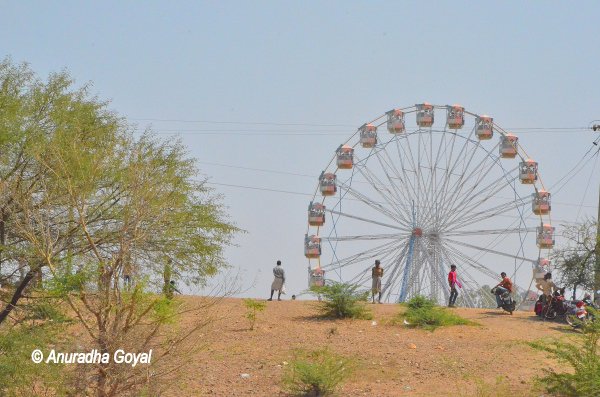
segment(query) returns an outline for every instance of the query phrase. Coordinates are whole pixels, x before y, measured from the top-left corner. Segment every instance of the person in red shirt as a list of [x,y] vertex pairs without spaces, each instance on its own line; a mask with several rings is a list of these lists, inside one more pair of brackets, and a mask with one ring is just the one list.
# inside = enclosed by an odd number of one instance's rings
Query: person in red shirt
[[456,270],[456,265],[451,265],[451,270],[448,275],[448,281],[450,288],[450,294],[448,307],[455,307],[455,303],[458,296],[457,286],[463,288],[458,280]]
[[502,295],[507,292],[512,293],[513,289],[513,284],[511,280],[507,276],[505,272],[501,272],[502,281],[495,287],[496,289],[496,295],[497,307],[500,308],[502,307],[501,295]]

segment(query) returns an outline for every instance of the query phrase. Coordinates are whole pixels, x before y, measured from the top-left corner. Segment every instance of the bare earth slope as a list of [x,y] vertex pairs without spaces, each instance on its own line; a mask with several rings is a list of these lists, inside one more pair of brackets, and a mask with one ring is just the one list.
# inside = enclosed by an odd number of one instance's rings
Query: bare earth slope
[[[510,390],[512,396],[540,396],[532,390],[532,379],[542,368],[557,365],[541,353],[533,350],[524,343],[548,336],[560,337],[573,333],[566,326],[539,321],[532,313],[517,312],[512,316],[499,310],[479,309],[454,309],[459,315],[478,322],[481,326],[458,326],[439,329],[433,332],[413,329],[400,325],[386,325],[386,321],[399,312],[399,306],[390,304],[368,305],[373,309],[375,326],[371,320],[322,320],[314,317],[317,302],[305,301],[268,302],[266,310],[259,314],[256,329],[249,331],[242,299],[224,299],[216,308],[218,319],[203,335],[208,347],[198,352],[184,368],[178,390],[173,390],[170,396],[284,396],[281,386],[281,377],[285,363],[290,361],[294,348],[310,349],[326,346],[338,353],[355,357],[359,364],[358,369],[339,391],[342,396],[454,396],[495,395],[482,393],[482,389],[490,390],[500,377],[503,387]],[[184,298],[192,305],[195,298]],[[185,319],[191,323],[194,319]]]

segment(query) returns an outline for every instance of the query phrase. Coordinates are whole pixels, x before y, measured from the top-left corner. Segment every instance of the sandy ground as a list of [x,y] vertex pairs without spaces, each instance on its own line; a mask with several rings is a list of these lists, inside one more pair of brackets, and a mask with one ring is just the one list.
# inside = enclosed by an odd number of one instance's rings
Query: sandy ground
[[[355,358],[359,368],[340,390],[340,396],[494,396],[489,392],[498,381],[515,396],[541,396],[540,392],[533,391],[533,377],[540,374],[540,368],[557,365],[543,354],[528,347],[525,342],[551,336],[558,337],[574,333],[565,325],[540,321],[531,312],[517,312],[512,316],[499,310],[479,309],[452,309],[463,317],[477,321],[481,326],[458,326],[439,329],[433,332],[408,328],[402,325],[390,325],[389,320],[399,312],[399,306],[390,304],[368,305],[373,309],[376,325],[370,320],[323,320],[315,317],[317,302],[305,301],[267,302],[267,309],[259,314],[255,330],[249,330],[242,299],[225,299],[215,307],[218,320],[202,332],[208,347],[196,353],[181,373],[180,387],[168,396],[284,396],[281,385],[283,368],[291,359],[294,348],[311,349],[326,346],[338,353]],[[195,298],[184,298],[192,305]]]

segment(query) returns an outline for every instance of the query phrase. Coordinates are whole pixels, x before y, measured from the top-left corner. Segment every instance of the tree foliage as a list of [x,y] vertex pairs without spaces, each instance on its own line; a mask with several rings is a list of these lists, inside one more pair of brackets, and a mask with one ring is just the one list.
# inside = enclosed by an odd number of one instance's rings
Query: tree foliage
[[561,247],[554,250],[552,254],[552,258],[559,275],[559,279],[560,283],[573,289],[575,295],[577,288],[590,291],[595,289],[596,246],[597,242],[596,229],[597,224],[593,219],[588,219],[579,224],[565,226],[563,234],[565,244]]
[[[172,372],[174,364],[162,365],[177,346],[190,336],[192,332],[166,336],[164,329],[182,309],[181,303],[172,301],[161,295],[164,269],[168,265],[173,277],[192,285],[200,285],[226,265],[221,252],[238,229],[228,222],[219,201],[199,176],[195,161],[188,157],[181,143],[156,139],[150,132],[137,136],[127,122],[108,109],[107,104],[90,95],[88,85],[77,89],[66,72],[51,75],[46,82],[38,79],[26,65],[15,65],[7,60],[0,63],[0,220],[0,283],[3,287],[0,305],[0,326],[14,327],[28,316],[27,305],[22,304],[25,293],[40,300],[49,297],[65,301],[66,313],[74,318],[86,332],[80,343],[83,347],[111,353],[118,349],[135,352],[157,349],[152,371],[156,375]],[[95,394],[99,396],[133,395],[148,383],[148,368],[129,368],[110,363],[97,365],[83,374],[81,394]],[[123,273],[133,273],[132,285],[123,285]]]
[[[596,320],[585,323],[582,328],[582,332],[571,338],[544,340],[537,341],[530,344],[534,348],[548,352],[552,358],[557,359],[564,367],[569,369],[565,372],[554,370],[545,370],[545,374],[541,379],[541,383],[551,393],[562,396],[600,396],[600,321]],[[600,314],[596,311],[589,309],[597,318]]]

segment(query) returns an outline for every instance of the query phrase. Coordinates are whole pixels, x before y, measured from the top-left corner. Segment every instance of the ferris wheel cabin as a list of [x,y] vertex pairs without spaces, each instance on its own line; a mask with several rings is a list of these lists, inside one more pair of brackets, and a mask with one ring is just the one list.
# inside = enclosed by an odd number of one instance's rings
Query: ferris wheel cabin
[[415,105],[417,110],[416,117],[418,127],[431,127],[434,122],[434,110],[432,105],[428,103],[424,103]]
[[353,166],[353,158],[354,150],[351,146],[345,145],[340,145],[336,152],[337,164],[338,168],[343,169],[351,169]]
[[484,116],[477,117],[476,125],[477,125],[476,129],[476,133],[479,140],[488,140],[492,138],[493,134],[493,118],[486,115],[482,115]]
[[315,203],[311,201],[308,210],[308,221],[309,225],[314,226],[322,226],[325,222],[325,205],[319,203]]
[[532,194],[532,210],[534,214],[539,215],[544,215],[548,214],[551,210],[551,206],[550,193],[544,190],[538,190],[536,193]]
[[515,158],[517,154],[518,137],[512,134],[508,133],[509,134],[503,135],[502,134],[499,149],[501,159],[502,158]]
[[537,236],[537,244],[539,248],[544,249],[549,249],[553,248],[554,244],[555,244],[554,235],[555,228],[548,224],[544,224],[536,228]]
[[304,249],[305,257],[310,259],[311,258],[319,258],[321,254],[321,237],[314,235],[305,235],[304,244]]
[[320,287],[325,285],[325,271],[319,267],[312,269],[309,266],[309,288],[312,287]]
[[526,184],[533,184],[537,179],[537,175],[538,163],[531,159],[527,159],[520,163],[519,171],[519,175],[521,183]]
[[332,173],[326,173],[323,171],[319,178],[319,185],[320,191],[323,196],[332,196],[337,192],[336,175]]
[[449,128],[454,129],[461,129],[464,125],[465,120],[464,119],[464,107],[457,105],[447,106],[447,124]]
[[388,118],[387,119],[387,128],[389,132],[393,134],[397,134],[404,133],[405,129],[404,112],[399,109],[394,109],[386,113]]
[[377,127],[371,124],[365,124],[360,127],[360,142],[363,148],[370,148],[374,147],[377,143]]

